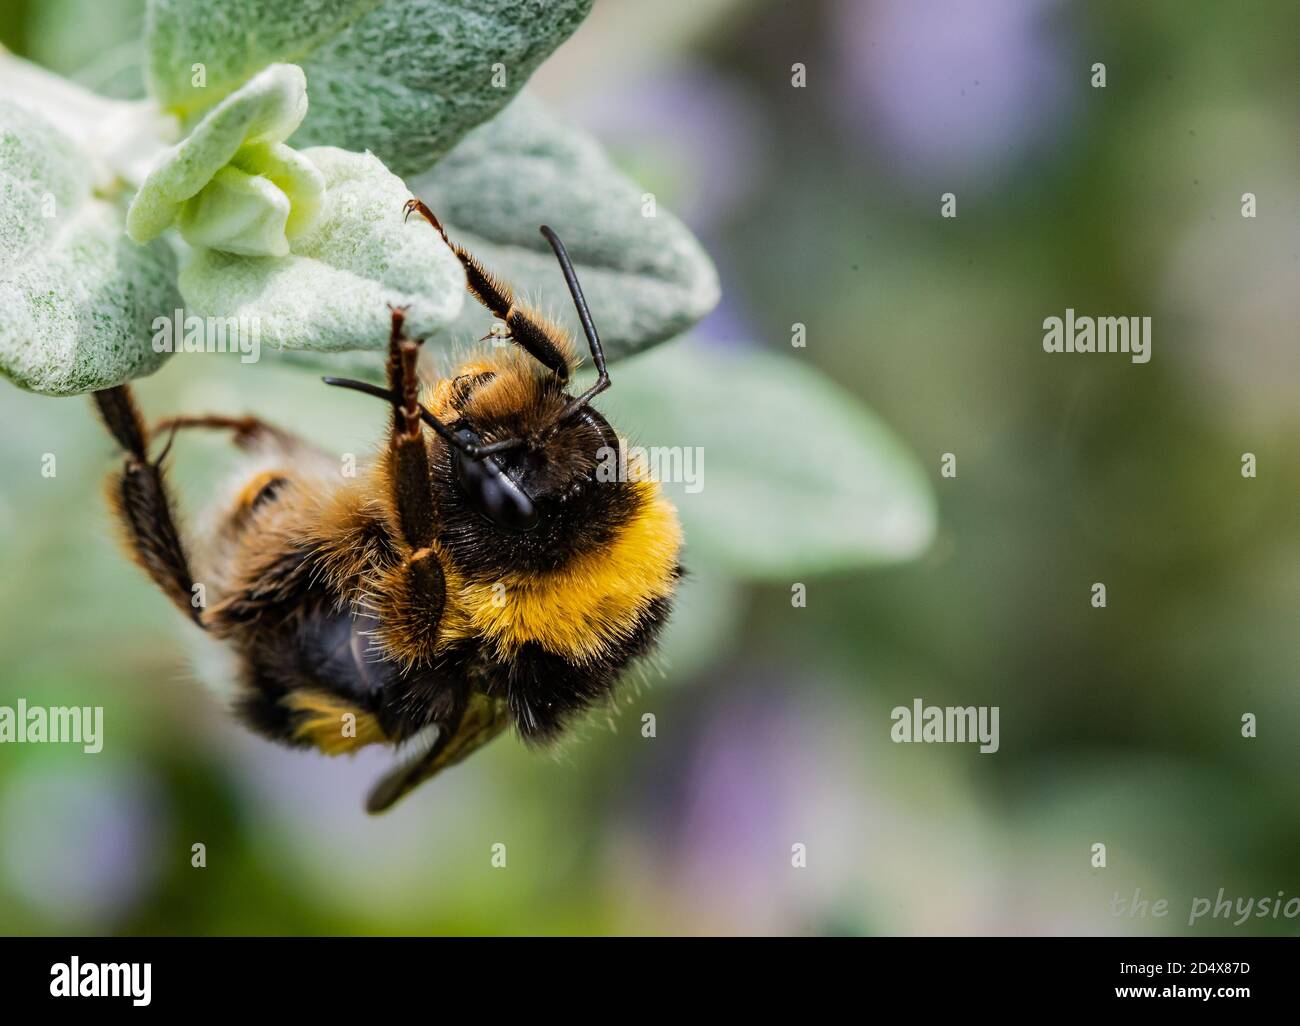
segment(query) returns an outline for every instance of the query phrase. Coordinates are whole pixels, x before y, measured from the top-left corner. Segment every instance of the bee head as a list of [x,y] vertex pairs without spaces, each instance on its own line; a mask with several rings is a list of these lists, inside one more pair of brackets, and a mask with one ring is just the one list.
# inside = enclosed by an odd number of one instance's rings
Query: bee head
[[595,408],[571,395],[553,374],[539,372],[513,353],[495,362],[481,361],[461,369],[457,376],[435,388],[435,403],[450,429],[451,437],[431,439],[431,464],[446,543],[457,560],[476,570],[526,566],[538,569],[554,568],[575,552],[599,543],[628,500],[615,481],[602,481],[597,469],[620,446],[616,432]]
[[[561,514],[567,505],[581,500],[586,491],[597,484],[594,473],[603,451],[617,448],[617,439],[605,418],[593,409],[583,408],[567,423],[529,433],[523,445],[490,456],[476,457],[453,445],[450,454],[452,474],[463,497],[485,520],[498,530],[516,533],[532,532],[542,523],[544,516]],[[467,420],[456,431],[456,439],[480,447],[491,434]]]
[[[467,271],[471,291],[505,320],[486,337],[513,345],[467,365],[434,388],[431,408],[420,404],[420,418],[429,429],[430,464],[443,541],[464,570],[488,572],[513,566],[537,570],[556,569],[581,550],[604,543],[627,518],[638,497],[620,481],[599,481],[595,473],[603,454],[618,450],[618,437],[590,401],[611,385],[603,350],[575,272],[563,244],[548,226],[540,231],[556,254],[589,346],[598,379],[578,396],[567,391],[575,362],[573,344],[564,330],[527,307],[516,305],[507,290],[470,257],[457,249]],[[365,392],[398,404],[396,392],[349,379],[325,378],[327,383]],[[399,340],[400,311],[394,311],[394,341]]]

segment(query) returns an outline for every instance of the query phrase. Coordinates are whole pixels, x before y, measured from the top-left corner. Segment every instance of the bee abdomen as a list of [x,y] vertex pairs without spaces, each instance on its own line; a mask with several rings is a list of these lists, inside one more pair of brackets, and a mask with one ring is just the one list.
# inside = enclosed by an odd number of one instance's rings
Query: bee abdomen
[[505,692],[511,714],[522,739],[544,745],[556,740],[573,720],[596,703],[612,694],[624,669],[635,660],[651,653],[671,611],[671,597],[663,596],[651,600],[638,618],[630,634],[607,644],[601,656],[581,662],[548,651],[535,641],[527,642],[518,648],[513,657],[500,665],[500,686]]

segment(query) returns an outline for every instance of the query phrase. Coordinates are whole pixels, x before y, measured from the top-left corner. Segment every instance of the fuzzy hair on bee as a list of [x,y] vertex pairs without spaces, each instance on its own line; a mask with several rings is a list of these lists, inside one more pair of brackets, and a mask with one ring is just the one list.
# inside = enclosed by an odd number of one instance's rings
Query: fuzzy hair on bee
[[[385,386],[327,377],[328,384],[378,397],[391,409],[387,439],[373,459],[347,478],[332,455],[290,432],[251,417],[179,416],[147,429],[127,385],[94,394],[101,417],[125,456],[107,483],[109,499],[129,552],[173,604],[233,656],[229,691],[234,712],[249,728],[276,742],[335,755],[376,743],[397,747],[398,762],[371,790],[366,809],[382,812],[427,778],[460,761],[511,726],[531,746],[549,746],[614,690],[626,667],[652,651],[669,615],[679,576],[682,536],[676,512],[648,474],[597,475],[601,453],[619,450],[619,436],[590,402],[610,384],[602,347],[567,252],[553,230],[543,227],[574,300],[598,378],[578,396],[569,391],[577,354],[568,333],[523,302],[448,235],[422,201],[406,205],[439,232],[464,266],[470,291],[499,321],[494,338],[512,343],[476,352],[450,375],[422,387],[416,372],[421,342],[407,337],[403,309],[392,309]],[[226,431],[246,457],[246,475],[201,541],[182,538],[163,468],[176,431],[192,427]],[[196,582],[202,582],[208,600],[195,604]],[[148,456],[154,440],[163,439],[160,455]]]

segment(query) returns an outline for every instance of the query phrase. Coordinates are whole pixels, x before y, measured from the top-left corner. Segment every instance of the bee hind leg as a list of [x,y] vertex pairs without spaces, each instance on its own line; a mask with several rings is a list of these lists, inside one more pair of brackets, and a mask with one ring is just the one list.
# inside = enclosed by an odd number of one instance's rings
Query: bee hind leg
[[148,458],[149,434],[127,385],[94,392],[94,399],[103,422],[126,454],[121,470],[110,476],[107,486],[109,500],[126,536],[128,546],[133,556],[169,599],[198,625],[202,626],[201,609],[193,603],[194,585],[185,548],[172,514],[172,503],[162,466],[171,445],[170,438],[156,461]]

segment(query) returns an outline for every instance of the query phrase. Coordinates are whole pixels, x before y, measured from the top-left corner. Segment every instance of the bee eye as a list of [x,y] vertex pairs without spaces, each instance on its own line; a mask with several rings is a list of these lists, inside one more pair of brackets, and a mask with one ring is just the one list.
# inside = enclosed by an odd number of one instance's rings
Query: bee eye
[[[458,449],[453,449],[453,463],[457,482],[475,509],[499,527],[513,532],[527,532],[537,525],[539,515],[533,502],[516,481],[490,457],[476,459],[465,455]],[[479,443],[479,438],[463,428],[456,436],[470,442]]]

